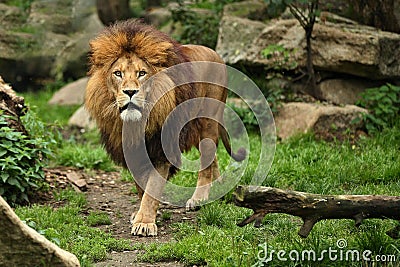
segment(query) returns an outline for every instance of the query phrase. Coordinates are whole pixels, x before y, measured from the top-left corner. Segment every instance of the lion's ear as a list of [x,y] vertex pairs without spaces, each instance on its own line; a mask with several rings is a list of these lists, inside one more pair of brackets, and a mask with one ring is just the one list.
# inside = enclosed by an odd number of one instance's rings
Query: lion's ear
[[122,33],[118,33],[113,35],[101,35],[96,38],[89,43],[90,47],[90,51],[89,55],[91,64],[95,65],[100,67],[106,65],[111,65],[114,60],[122,55],[124,49],[129,46],[129,42],[127,36]]
[[134,48],[134,52],[141,58],[146,60],[149,64],[157,66],[164,65],[166,64],[170,57],[176,56],[172,54],[174,45],[170,42],[166,40],[162,40],[161,38],[154,38],[159,36],[146,35],[139,33],[132,39],[132,45]]

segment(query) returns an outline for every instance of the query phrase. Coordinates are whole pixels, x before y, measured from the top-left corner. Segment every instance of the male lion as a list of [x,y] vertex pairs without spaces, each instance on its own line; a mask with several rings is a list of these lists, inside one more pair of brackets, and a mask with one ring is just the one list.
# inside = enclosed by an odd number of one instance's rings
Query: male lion
[[[218,122],[222,121],[224,104],[228,95],[225,87],[209,83],[190,83],[180,84],[179,79],[197,76],[189,65],[201,61],[213,62],[223,64],[222,60],[212,49],[195,45],[181,45],[163,33],[136,20],[128,20],[108,27],[91,42],[89,79],[86,90],[85,105],[90,114],[96,121],[101,133],[102,142],[112,159],[126,168],[129,166],[133,173],[141,201],[139,209],[132,221],[132,235],[151,236],[157,235],[157,227],[155,222],[159,201],[157,197],[163,191],[164,182],[177,171],[181,151],[186,151],[195,146],[201,151],[200,161],[202,168],[199,172],[196,190],[185,206],[189,209],[194,208],[199,202],[207,200],[212,180],[219,177],[218,165],[215,155],[215,148],[220,136],[227,151],[236,161],[245,159],[246,151],[242,149],[232,154],[226,130]],[[165,146],[161,140],[164,124],[173,110],[186,101],[199,98],[212,99],[223,104],[207,103],[191,105],[186,111],[181,111],[173,116],[176,120],[166,131],[168,138],[179,140],[177,148]],[[170,73],[166,70],[181,63],[189,64],[184,70],[177,73]],[[130,166],[124,156],[124,140],[129,145],[129,155],[133,157]],[[224,66],[222,73],[205,73],[200,75],[220,75],[222,80],[226,82],[226,70]],[[196,115],[206,111],[211,117]],[[168,158],[164,149],[169,150],[168,154],[173,156]],[[177,123],[185,124],[175,127]]]

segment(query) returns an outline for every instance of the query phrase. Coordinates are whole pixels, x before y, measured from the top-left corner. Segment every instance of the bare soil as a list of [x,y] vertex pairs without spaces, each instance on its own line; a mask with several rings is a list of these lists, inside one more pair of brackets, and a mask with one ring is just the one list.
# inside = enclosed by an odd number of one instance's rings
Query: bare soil
[[[69,168],[56,168],[54,169],[46,169],[46,179],[50,182],[50,186],[54,188],[67,188],[71,185],[67,178],[67,172],[76,172],[84,178],[87,185],[84,192],[87,198],[87,205],[84,214],[88,214],[93,211],[100,211],[108,214],[111,221],[111,225],[100,225],[99,228],[106,232],[110,233],[116,238],[128,239],[132,241],[132,244],[146,244],[153,243],[160,244],[172,241],[174,239],[170,225],[176,222],[180,222],[187,221],[195,223],[195,212],[188,212],[183,208],[162,204],[160,206],[157,219],[158,231],[158,236],[154,237],[142,237],[132,236],[130,233],[131,226],[130,221],[131,214],[139,209],[140,201],[137,195],[133,191],[134,183],[122,181],[119,172],[90,171],[90,173],[75,169]],[[145,252],[140,250],[118,252],[113,251],[108,254],[106,261],[96,263],[95,266],[101,267],[112,266],[118,267],[133,266],[185,266],[181,263],[177,262],[161,262],[153,263],[137,262],[137,256]],[[56,201],[50,195],[44,196],[45,202],[55,206],[63,204]],[[164,212],[168,216],[161,216]],[[75,190],[79,190],[75,186]]]

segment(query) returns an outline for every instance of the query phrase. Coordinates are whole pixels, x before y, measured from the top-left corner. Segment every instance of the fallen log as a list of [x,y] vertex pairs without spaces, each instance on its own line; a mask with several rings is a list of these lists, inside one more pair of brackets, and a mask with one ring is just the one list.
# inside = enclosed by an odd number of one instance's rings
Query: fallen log
[[[254,226],[259,227],[264,217],[269,213],[284,213],[302,218],[303,224],[298,233],[301,237],[307,237],[315,224],[320,220],[329,219],[354,219],[357,227],[361,224],[364,219],[371,218],[389,219],[400,220],[400,196],[360,195],[323,195],[301,192],[277,189],[277,188],[254,186],[239,186],[234,193],[234,201],[237,206],[249,208],[253,210],[253,214],[238,224],[238,226],[244,226],[254,221]],[[387,233],[393,237],[396,237],[396,233],[400,226],[398,226]]]

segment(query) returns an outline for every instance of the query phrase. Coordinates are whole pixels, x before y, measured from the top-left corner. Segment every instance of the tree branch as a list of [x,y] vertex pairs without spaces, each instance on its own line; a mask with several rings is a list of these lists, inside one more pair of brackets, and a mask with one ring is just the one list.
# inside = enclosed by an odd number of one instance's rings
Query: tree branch
[[[254,213],[237,225],[243,226],[255,221],[256,226],[259,227],[262,220],[268,213],[284,213],[300,217],[304,222],[298,233],[301,237],[307,237],[315,224],[320,220],[329,219],[354,219],[356,227],[360,225],[364,219],[371,218],[389,219],[400,220],[400,196],[359,195],[323,195],[278,189],[269,187],[247,186],[239,186],[234,193],[235,205],[252,209]],[[398,232],[400,225],[390,231],[392,237],[396,237],[396,231]]]

